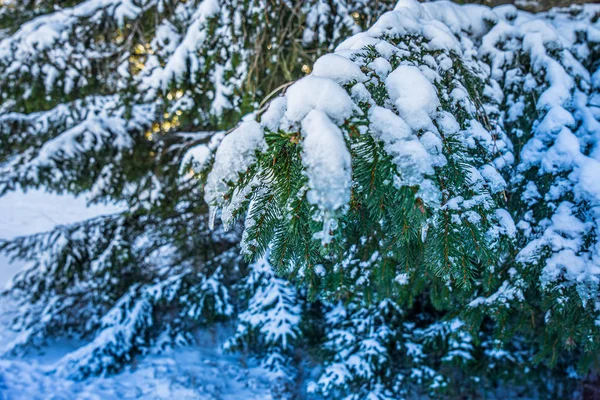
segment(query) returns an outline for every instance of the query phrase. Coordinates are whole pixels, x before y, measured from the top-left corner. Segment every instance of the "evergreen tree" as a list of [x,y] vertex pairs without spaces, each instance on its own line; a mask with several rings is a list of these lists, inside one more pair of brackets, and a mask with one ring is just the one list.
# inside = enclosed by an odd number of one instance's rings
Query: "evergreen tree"
[[2,3],[0,18],[3,38],[0,44],[0,142],[0,192],[41,187],[56,192],[85,193],[91,202],[116,201],[123,205],[125,212],[58,228],[50,232],[1,243],[2,249],[15,257],[31,260],[31,266],[16,277],[9,295],[15,295],[22,306],[13,327],[23,332],[10,349],[17,353],[65,335],[82,337],[91,343],[60,361],[58,371],[77,377],[116,370],[136,356],[164,345],[188,342],[194,329],[233,316],[235,299],[230,299],[230,287],[246,273],[237,251],[238,232],[211,231],[206,207],[198,198],[204,169],[223,134],[218,131],[230,127],[242,114],[260,106],[260,101],[287,81],[303,74],[315,55],[335,46],[337,41],[362,29],[388,2],[336,2],[238,1],[79,0],[48,3],[39,1]]
[[296,290],[288,281],[276,276],[272,268],[264,258],[250,265],[250,271],[240,288],[249,294],[248,304],[238,316],[239,323],[235,335],[229,339],[225,346],[228,351],[243,350],[249,351],[261,360],[262,365],[276,375],[278,387],[274,388],[274,392],[283,397],[295,391],[294,385],[298,374],[295,367],[294,352],[294,343],[302,332],[300,326],[303,309],[302,302]]
[[[432,19],[420,18],[405,8],[384,15],[369,31],[356,35],[340,45],[337,52],[317,59],[312,74],[291,86],[285,95],[273,101],[259,122],[246,121],[222,140],[205,187],[207,203],[222,208],[222,217],[227,227],[237,215],[246,220],[242,246],[251,254],[262,254],[270,247],[270,261],[278,270],[306,281],[315,292],[323,290],[334,296],[350,296],[360,289],[369,299],[395,297],[407,303],[426,288],[440,305],[449,303],[449,291],[468,291],[495,278],[494,267],[503,256],[513,226],[509,214],[498,207],[505,182],[491,162],[491,135],[476,118],[477,108],[470,95],[480,84],[471,69],[477,66],[460,57],[460,45],[449,30],[438,29],[430,33],[425,29]],[[419,47],[420,53],[405,50]]]
[[[242,244],[251,256],[261,256],[269,247],[271,263],[292,279],[308,284],[313,294],[350,300],[360,295],[366,304],[391,300],[402,308],[422,309],[430,305],[445,324],[457,317],[467,322],[467,331],[482,347],[477,362],[484,362],[501,348],[511,347],[522,355],[508,357],[526,373],[532,371],[524,355],[542,364],[530,377],[530,389],[553,396],[569,394],[573,387],[564,373],[552,374],[577,367],[584,373],[597,364],[597,233],[597,184],[590,179],[600,172],[594,152],[599,128],[591,71],[597,70],[597,8],[573,8],[566,13],[554,12],[535,17],[506,6],[491,13],[485,8],[438,3],[432,5],[401,1],[394,12],[383,15],[374,26],[340,44],[336,53],[318,58],[311,75],[295,83],[265,111],[245,120],[220,143],[205,190],[205,200],[220,211],[226,227],[239,217],[246,223]],[[357,320],[330,340],[346,351],[335,354],[333,370],[316,389],[336,399],[342,393],[379,398],[400,396],[389,379],[390,368],[373,373],[386,358],[385,335],[377,333],[382,320],[358,306]],[[372,336],[377,336],[378,343],[363,351],[360,343]],[[508,377],[502,373],[492,376],[492,386]],[[366,328],[355,328],[363,320]]]
[[[247,121],[225,137],[219,146],[205,190],[207,203],[223,209],[222,218],[227,227],[238,214],[246,217],[243,244],[251,254],[262,254],[271,246],[270,260],[274,266],[317,285],[324,275],[343,284],[335,286],[339,295],[353,282],[358,282],[384,296],[391,294],[396,278],[423,277],[427,271],[444,286],[469,287],[479,270],[494,264],[501,255],[502,236],[508,214],[497,206],[494,197],[504,189],[504,181],[491,163],[486,139],[490,135],[475,117],[476,105],[469,99],[469,92],[477,89],[477,79],[459,55],[460,46],[450,32],[441,29],[425,36],[422,27],[427,21],[398,12],[385,14],[368,32],[353,37],[340,45],[337,53],[321,57],[315,64],[312,74],[294,84],[261,115],[261,122]],[[417,46],[431,49],[417,54],[401,50]],[[398,18],[408,19],[404,25]]]
[[233,320],[237,328],[225,348],[248,353],[273,373],[275,397],[315,396],[352,399],[533,397],[568,398],[589,370],[592,382],[598,367],[599,196],[600,72],[600,8],[589,4],[532,15],[510,6],[494,7],[401,0],[392,12],[392,1],[120,0],[6,1],[0,9],[0,193],[39,187],[58,192],[84,193],[94,202],[121,202],[124,211],[0,244],[0,250],[31,262],[14,280],[10,291],[21,307],[13,326],[22,333],[9,348],[15,354],[64,336],[80,337],[86,344],[57,362],[55,372],[77,378],[114,371],[149,351],[192,341],[194,331],[217,321]]
[[582,371],[597,363],[598,315],[598,248],[597,229],[598,187],[593,178],[600,170],[595,148],[600,125],[597,114],[590,103],[593,86],[589,73],[598,68],[594,61],[598,59],[598,43],[591,21],[599,15],[597,9],[572,8],[568,13],[555,11],[534,20],[512,8],[503,8],[498,22],[482,39],[479,48],[479,57],[490,65],[490,79],[495,89],[490,89],[489,112],[512,141],[514,148],[514,165],[504,173],[510,184],[510,209],[518,228],[518,238],[512,256],[503,263],[509,273],[502,285],[471,305],[491,306],[506,334],[512,336],[515,330],[521,330],[528,314],[530,323],[524,331],[535,331],[532,340],[538,341],[539,356],[554,364],[565,354],[575,355]]

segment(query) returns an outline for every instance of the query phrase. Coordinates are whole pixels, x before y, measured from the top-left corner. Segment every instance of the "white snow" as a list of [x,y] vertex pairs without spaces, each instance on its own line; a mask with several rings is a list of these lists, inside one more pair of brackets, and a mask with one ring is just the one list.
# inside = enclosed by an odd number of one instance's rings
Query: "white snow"
[[[147,356],[115,375],[93,377],[79,381],[60,376],[55,373],[57,361],[77,350],[80,343],[73,340],[51,342],[49,346],[15,358],[0,355],[0,398],[4,400],[46,400],[49,396],[57,400],[85,399],[90,400],[153,399],[236,400],[241,398],[251,400],[268,400],[273,398],[270,391],[273,377],[271,373],[238,355],[223,354],[222,345],[231,334],[231,326],[216,326],[200,334],[198,341],[202,346],[190,346]],[[41,191],[31,191],[26,193],[18,192],[10,193],[0,198],[0,238],[5,239],[47,231],[59,224],[73,223],[99,215],[123,211],[120,205],[100,205],[88,207],[85,198],[51,194]],[[6,296],[0,304],[0,343],[5,344],[13,341],[18,333],[9,330],[10,321],[16,311],[16,305]],[[0,284],[4,285],[9,278],[24,265],[14,264],[0,255]]]
[[217,14],[220,10],[220,6],[218,0],[203,0],[198,5],[193,16],[191,18],[191,22],[185,36],[181,40],[171,55],[164,67],[157,66],[152,72],[149,79],[143,80],[142,89],[159,88],[165,91],[171,82],[182,79],[184,73],[189,72],[192,79],[195,79],[196,73],[204,66],[200,64],[203,60],[195,56],[196,51],[206,42],[208,30],[207,27],[209,19]]
[[319,58],[314,64],[312,74],[317,77],[329,78],[342,85],[355,81],[356,82],[363,82],[368,80],[357,64],[346,58],[340,55],[334,54],[328,54]]
[[306,172],[310,189],[307,194],[308,201],[319,206],[324,211],[334,211],[348,203],[350,199],[351,177],[351,158],[341,131],[329,118],[324,112],[317,110],[311,110],[302,122],[302,131],[304,136],[302,160],[306,168]]
[[377,57],[376,59],[372,61],[369,65],[369,67],[373,69],[376,74],[382,79],[386,79],[389,74],[392,70],[392,67],[389,61],[382,57]]
[[413,138],[411,129],[405,121],[390,110],[379,106],[376,106],[371,109],[369,114],[370,122],[370,126],[372,130],[373,137],[381,141],[387,145],[391,145],[400,140],[408,140]]
[[[600,224],[600,94],[600,71],[588,71],[584,65],[591,51],[579,38],[592,42],[600,40],[600,30],[586,22],[573,22],[557,11],[535,16],[517,11],[514,7],[459,6],[445,1],[421,4],[413,0],[400,0],[394,11],[384,14],[370,30],[343,41],[336,52],[317,59],[312,74],[290,86],[285,94],[271,102],[260,123],[247,120],[221,140],[206,187],[206,199],[213,207],[222,205],[231,184],[256,161],[256,153],[266,149],[264,131],[302,132],[302,159],[308,181],[307,199],[320,210],[325,229],[314,236],[327,243],[337,226],[330,214],[344,209],[351,197],[352,170],[347,122],[359,114],[358,102],[369,104],[368,124],[357,134],[369,134],[380,142],[399,170],[395,185],[419,186],[416,194],[428,205],[439,205],[442,191],[429,176],[446,163],[441,137],[457,136],[470,151],[481,145],[492,155],[465,172],[476,190],[485,183],[494,194],[509,186],[498,170],[515,166],[514,186],[523,185],[519,200],[527,206],[542,203],[550,210],[548,217],[536,222],[529,211],[516,226],[507,210],[495,210],[497,224],[489,235],[516,237],[519,228],[527,243],[516,259],[524,264],[542,262],[541,287],[559,292],[567,285],[575,285],[583,303],[596,299],[600,278],[600,245],[596,242]],[[220,341],[206,341],[206,346],[149,357],[120,375],[74,382],[53,373],[52,355],[0,361],[0,395],[12,398],[46,398],[49,392],[65,398],[267,398],[268,380],[266,376],[219,352]],[[80,58],[84,68],[87,60],[64,40],[83,18],[98,19],[107,8],[119,26],[144,11],[129,0],[88,0],[79,5],[36,18],[0,43],[0,60],[6,61],[8,73],[25,70],[39,76],[49,92],[65,72],[64,92],[77,92],[78,70],[28,63],[41,49],[56,49],[57,66],[69,57]],[[35,122],[27,134],[45,133],[58,116],[65,118],[66,128],[43,146],[14,160],[2,171],[5,176],[27,176],[87,150],[100,151],[105,143],[123,150],[132,146],[122,108],[108,112],[108,104],[119,104],[119,99],[97,98],[101,105],[76,122],[68,115],[75,103],[42,113],[2,115],[8,120]],[[159,54],[149,54],[137,83],[150,99],[188,75],[193,83],[206,64],[205,54],[197,55],[207,42],[207,23],[213,16],[228,20],[217,0],[202,0],[187,17],[185,32],[163,20],[153,47]],[[0,237],[9,238],[77,220],[98,212],[110,212],[112,206],[87,209],[85,200],[34,192],[10,194],[0,199]],[[420,52],[404,43],[394,45],[386,38],[424,37],[423,49],[460,54],[466,63],[481,64],[477,71],[489,79],[484,94],[492,100],[484,106],[498,126],[472,120],[464,131],[453,114],[440,111],[440,96],[455,106],[473,114],[475,108],[465,87],[455,86],[449,96],[435,87],[437,75],[454,67],[451,57],[425,55],[419,68],[409,59],[392,71],[392,57]],[[268,340],[286,347],[300,321],[299,312],[286,308],[285,299],[294,293],[284,280],[274,279],[255,293],[248,313],[240,315],[243,322],[260,329]],[[386,329],[362,329],[365,319],[356,321],[356,336],[336,338],[336,357],[346,360],[327,366],[321,382],[326,387],[349,380],[353,373],[369,378],[374,374],[368,359],[384,360]],[[235,105],[229,98],[235,92],[225,78],[231,71],[243,82],[244,60],[235,72],[229,63],[210,65],[209,87],[204,93],[211,102],[206,112],[218,115]],[[537,121],[517,158],[509,142],[503,140],[503,123],[518,123],[525,111],[529,94],[536,97]],[[505,281],[492,295],[473,298],[471,306],[507,304],[523,295],[519,287]],[[325,42],[327,35],[320,21],[328,6],[324,3],[308,14],[303,41]],[[482,217],[468,208],[485,204],[487,197],[464,198],[458,195],[444,204],[445,210],[464,211],[464,217],[476,225]],[[213,148],[202,144],[187,152],[183,165],[191,164],[197,171],[209,163]],[[385,83],[391,101],[377,107],[367,88],[379,79]],[[470,359],[470,337],[450,342],[449,360],[455,356]],[[371,44],[381,55],[367,65],[360,65],[359,53]],[[21,266],[0,258],[2,284]],[[118,312],[107,315],[106,326],[115,327],[132,322]],[[134,111],[137,127],[145,127],[153,110]],[[69,365],[69,349],[56,346],[49,350]],[[70,353],[76,361],[96,347],[93,342]],[[456,320],[430,330],[456,331],[462,323]],[[517,57],[530,59],[532,67],[520,72]],[[0,315],[3,322],[14,312],[7,301]],[[341,23],[351,31],[359,30],[347,14]],[[235,208],[246,193],[234,193],[229,209]],[[419,377],[436,372],[415,368],[410,376]],[[6,323],[0,323],[0,340],[10,336]],[[407,342],[409,355],[421,354],[418,346]],[[552,186],[536,185],[537,177],[550,178]],[[406,285],[409,274],[398,274],[395,282]],[[142,301],[133,312],[147,319]],[[538,173],[531,182],[523,182],[526,171]],[[530,133],[524,130],[509,132],[519,138]],[[327,273],[322,266],[315,271],[320,275]],[[175,14],[189,10],[181,5]],[[130,330],[126,340],[136,339]],[[125,75],[124,63],[118,69]]]
[[124,399],[189,400],[270,400],[275,398],[270,394],[271,372],[240,359],[238,356],[224,354],[220,349],[222,338],[215,340],[213,331],[213,340],[208,334],[202,347],[190,347],[167,351],[163,354],[149,355],[137,364],[116,375],[103,376],[77,381],[58,377],[52,373],[48,365],[37,361],[35,357],[19,360],[0,359],[0,391],[3,400],[44,400],[50,397],[57,400],[120,400]]
[[401,180],[401,184],[411,186],[416,186],[421,183],[425,174],[430,174],[434,172],[428,152],[415,134],[411,130],[408,124],[401,118],[389,110],[375,105],[370,111],[370,126],[373,137],[383,142],[385,151],[392,157],[394,163],[397,165]]
[[290,282],[277,276],[268,262],[266,256],[250,265],[251,273],[248,279],[248,285],[260,284],[249,301],[248,308],[239,315],[238,335],[246,334],[248,329],[256,329],[260,331],[267,343],[286,349],[289,345],[289,341],[298,337],[302,311],[299,302],[296,298],[296,290]]
[[278,97],[269,104],[268,108],[265,112],[261,117],[261,123],[263,126],[271,131],[278,131],[280,123],[286,111],[286,99],[283,97]]
[[399,114],[413,130],[428,129],[432,127],[432,123],[431,119],[440,104],[436,89],[419,69],[413,66],[402,65],[391,72],[385,81],[391,99],[396,107]]
[[312,110],[319,110],[323,112],[332,120],[337,123],[341,123],[352,115],[354,107],[352,100],[346,91],[337,83],[332,79],[313,76],[308,76],[301,79],[290,87],[286,93],[287,105],[287,110],[285,116],[292,122],[300,122]]
[[[68,171],[63,171],[63,161],[78,161],[83,155],[102,151],[109,147],[120,151],[115,157],[115,162],[135,144],[130,132],[149,126],[154,114],[153,105],[135,105],[132,111],[134,117],[126,119],[125,110],[118,95],[110,96],[91,96],[68,103],[59,105],[50,110],[27,114],[21,113],[6,113],[0,117],[1,123],[22,122],[27,126],[25,133],[34,137],[45,134],[48,130],[53,131],[53,137],[39,146],[34,146],[10,159],[0,167],[0,187],[22,180],[39,180],[47,169],[53,171],[46,180],[59,186]],[[110,180],[103,175],[97,180],[96,185],[102,185],[104,180]],[[112,165],[108,162],[103,172],[109,175]]]
[[182,160],[181,165],[181,169],[189,165],[194,172],[198,172],[202,171],[207,164],[210,159],[211,153],[210,148],[204,144],[200,144],[188,150]]
[[[99,23],[106,10],[110,10],[111,17],[118,26],[122,27],[126,20],[134,19],[142,13],[143,9],[130,0],[88,0],[69,8],[60,9],[51,13],[39,16],[21,25],[18,31],[0,41],[0,59],[7,67],[3,72],[2,77],[6,78],[15,73],[30,72],[34,75],[38,75],[45,81],[47,90],[52,89],[55,79],[59,73],[56,67],[65,68],[68,83],[64,87],[66,93],[73,89],[73,82],[78,78],[85,81],[78,71],[79,68],[84,69],[90,66],[88,57],[98,55],[91,52],[84,57],[78,54],[81,49],[68,43],[68,38],[72,35],[77,35],[80,21],[86,19],[95,24]],[[47,63],[41,65],[31,62],[38,56],[48,51],[52,52],[53,64]],[[151,6],[156,0],[149,0],[145,6]],[[74,62],[78,68],[71,68]]]
[[264,139],[264,134],[263,129],[260,124],[254,121],[246,121],[224,137],[216,152],[215,159],[211,172],[208,176],[205,188],[205,200],[207,204],[216,206],[220,205],[229,188],[228,183],[237,181],[239,173],[245,172],[248,167],[252,165],[256,158],[256,152],[262,151],[266,149],[267,145]]

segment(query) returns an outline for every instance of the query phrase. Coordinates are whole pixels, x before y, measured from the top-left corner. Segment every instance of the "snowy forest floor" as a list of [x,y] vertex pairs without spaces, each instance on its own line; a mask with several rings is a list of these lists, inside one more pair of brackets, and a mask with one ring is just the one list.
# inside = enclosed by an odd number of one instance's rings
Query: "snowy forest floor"
[[[202,345],[166,351],[162,354],[151,354],[116,375],[89,378],[78,382],[58,377],[53,372],[53,364],[67,353],[76,349],[79,344],[73,341],[63,341],[55,343],[37,352],[20,357],[0,356],[0,400],[9,400],[140,399],[204,399],[235,400],[269,399],[270,375],[260,368],[248,365],[242,357],[223,353],[221,347],[228,328],[216,328],[202,334],[198,341]],[[0,238],[6,239],[48,230],[59,224],[71,223],[118,210],[117,206],[105,206],[87,207],[85,199],[66,196],[51,195],[43,192],[11,193],[0,199]],[[0,352],[18,334],[9,329],[10,321],[16,307],[4,296],[0,301]],[[12,276],[25,265],[12,262],[0,254],[0,286],[6,286]]]

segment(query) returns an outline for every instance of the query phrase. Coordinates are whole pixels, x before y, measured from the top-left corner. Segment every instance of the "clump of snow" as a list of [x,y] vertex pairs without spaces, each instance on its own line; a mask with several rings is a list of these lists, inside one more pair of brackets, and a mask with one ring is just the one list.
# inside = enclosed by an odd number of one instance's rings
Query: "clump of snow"
[[413,130],[428,129],[432,127],[432,118],[440,104],[436,89],[420,70],[416,66],[401,65],[389,74],[385,82],[389,92],[389,95],[399,114]]
[[388,60],[382,57],[378,57],[369,64],[369,66],[373,70],[377,76],[381,77],[381,79],[386,79],[389,74],[392,70],[392,66]]
[[187,151],[181,163],[181,167],[184,168],[188,165],[194,172],[200,172],[207,164],[210,158],[211,152],[207,145],[201,144],[194,147]]
[[511,238],[516,236],[517,230],[514,222],[510,214],[507,210],[503,209],[497,209],[496,212],[496,216],[500,222],[500,226],[504,229],[505,233]]
[[401,118],[392,111],[382,107],[376,106],[371,109],[369,114],[370,122],[370,126],[372,129],[372,133],[375,138],[382,141],[387,145],[392,145],[400,140],[408,140],[413,139],[413,135],[410,126]]
[[501,191],[505,189],[507,185],[505,180],[495,167],[490,164],[485,164],[487,165],[482,166],[479,171],[483,177],[487,182],[489,184],[491,193],[496,193]]
[[323,210],[332,212],[337,210],[349,202],[351,183],[351,158],[346,146],[342,132],[323,111],[311,110],[302,122],[302,132],[304,137],[302,159],[305,166],[308,179],[309,190],[307,194],[308,201]]
[[337,123],[341,123],[352,115],[354,108],[354,104],[346,91],[337,83],[332,79],[313,76],[307,76],[294,84],[289,88],[286,94],[287,104],[287,110],[285,115],[291,122],[298,122],[304,119],[311,110],[319,110],[326,114],[330,119]]
[[263,126],[271,131],[277,131],[284,115],[287,107],[286,100],[284,97],[278,97],[269,104],[268,108],[265,112],[261,117],[261,123]]
[[210,205],[218,205],[223,202],[223,197],[229,189],[229,183],[237,181],[239,173],[245,172],[255,161],[257,152],[265,150],[267,145],[264,139],[264,134],[263,129],[260,124],[254,121],[246,121],[226,136],[222,141],[216,152],[214,164],[207,178],[207,182],[205,188],[205,201]]
[[188,176],[190,171],[185,168],[190,168],[195,173],[205,172],[205,170],[209,164],[216,149],[224,137],[224,132],[217,132],[209,131],[207,132],[179,133],[180,136],[190,136],[198,141],[203,140],[204,142],[191,147],[184,154],[180,163],[180,174]]
[[369,111],[371,134],[377,139],[383,141],[385,151],[390,155],[397,166],[400,179],[396,184],[400,185],[417,186],[421,183],[425,174],[433,174],[434,170],[432,164],[429,154],[416,135],[412,133],[410,126],[390,110],[382,107],[375,106]]
[[363,82],[368,80],[357,64],[342,56],[335,54],[328,54],[319,58],[315,63],[313,67],[312,75],[319,77],[329,78],[342,85],[355,81],[356,82]]

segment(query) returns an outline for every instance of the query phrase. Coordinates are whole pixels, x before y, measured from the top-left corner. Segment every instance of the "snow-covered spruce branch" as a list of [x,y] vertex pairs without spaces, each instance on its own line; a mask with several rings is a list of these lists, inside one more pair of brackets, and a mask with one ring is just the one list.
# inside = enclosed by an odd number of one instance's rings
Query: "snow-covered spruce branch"
[[[65,104],[61,104],[50,110],[27,114],[15,112],[0,114],[0,134],[5,145],[0,152],[0,191],[5,192],[19,187],[26,188],[43,186],[52,190],[77,192],[84,188],[96,187],[99,192],[106,188],[99,187],[111,185],[116,188],[124,177],[114,176],[124,172],[117,167],[124,163],[131,154],[135,143],[152,124],[155,112],[153,105],[142,105],[134,106],[130,118],[120,96],[93,96]],[[103,165],[100,160],[108,160],[112,162]]]
[[[200,326],[207,321],[230,317],[233,310],[229,300],[228,290],[223,286],[221,270],[217,269],[212,276],[206,276],[189,268],[186,272],[162,277],[155,283],[132,286],[99,321],[99,327],[92,341],[59,360],[55,367],[57,373],[80,379],[90,375],[117,371],[125,364],[132,362],[135,357],[142,355],[150,349],[166,345],[190,343],[191,337],[182,320],[196,320],[195,327]],[[165,309],[177,309],[177,313],[165,321]]]
[[[557,348],[573,349],[576,344],[589,349],[589,343],[600,338],[597,324],[599,307],[597,301],[600,280],[598,231],[600,195],[596,177],[600,174],[600,159],[597,152],[600,112],[593,105],[598,83],[596,78],[598,66],[592,61],[600,55],[600,29],[591,22],[600,11],[596,5],[567,12],[554,10],[545,15],[535,16],[508,8],[498,9],[498,22],[481,38],[477,57],[489,66],[490,83],[487,105],[490,114],[511,139],[514,146],[514,164],[503,172],[511,191],[509,207],[518,228],[516,259],[503,263],[510,275],[500,286],[473,301],[471,306],[492,308],[501,325],[507,324],[516,302],[530,314],[538,316],[532,324],[544,327],[543,341],[554,341],[552,353],[546,353],[552,361],[556,361]],[[540,299],[545,305],[540,309],[533,307],[530,299]]]
[[[577,363],[584,371],[593,362],[598,333],[597,211],[599,198],[592,178],[600,173],[596,151],[599,128],[597,63],[598,47],[597,7],[589,6],[533,16],[510,7],[489,8],[438,3],[431,5],[402,0],[394,12],[386,14],[368,31],[341,43],[336,52],[318,59],[311,75],[295,83],[258,118],[249,117],[221,142],[206,188],[205,200],[219,210],[226,225],[240,218],[246,225],[242,244],[247,255],[259,256],[271,248],[270,261],[279,271],[309,284],[315,293],[388,298],[410,303],[426,286],[435,308],[456,304],[450,308],[483,331],[482,318],[493,318],[492,332],[509,344],[515,333],[537,336],[524,353],[555,363]],[[458,288],[472,290],[448,290],[448,283],[459,283]]]
[[[277,2],[229,0],[176,1],[84,0],[63,8],[57,3],[54,8],[33,2],[5,4],[7,12],[31,18],[12,29],[0,41],[0,87],[3,96],[0,107],[2,139],[7,145],[0,150],[0,166],[3,170],[2,190],[44,186],[60,191],[82,192],[90,190],[118,200],[135,196],[149,184],[158,193],[166,183],[153,179],[161,172],[135,183],[134,170],[148,170],[169,164],[177,169],[178,163],[165,155],[174,146],[181,148],[186,142],[175,133],[229,129],[239,118],[240,113],[252,110],[256,102],[285,80],[302,74],[302,65],[310,63],[314,55],[331,48],[348,34],[358,32],[361,26],[383,10],[390,2],[341,1]],[[128,184],[128,190],[110,190]],[[162,137],[179,138],[164,143]],[[361,18],[353,17],[359,9]]]
[[[195,211],[180,205],[172,217],[157,220],[144,214],[116,214],[57,228],[47,233],[23,237],[1,244],[0,250],[16,257],[30,261],[29,267],[15,277],[8,295],[14,296],[20,307],[12,326],[21,332],[14,342],[4,345],[3,351],[15,354],[44,344],[55,337],[72,336],[91,341],[88,345],[69,355],[57,365],[58,370],[70,376],[79,377],[118,370],[136,357],[158,347],[193,342],[192,332],[203,325],[230,317],[233,311],[226,282],[233,278],[231,271],[225,276],[222,269],[238,269],[236,235],[213,232],[204,237],[193,236],[206,228],[207,221],[196,217]],[[175,235],[182,235],[179,248],[175,248],[170,242]]]
[[261,361],[262,366],[271,372],[276,379],[276,386],[275,391],[284,393],[292,391],[295,385],[294,381],[298,378],[297,363],[294,352],[298,349],[297,343],[301,333],[301,321],[304,310],[304,302],[297,289],[293,287],[289,281],[277,276],[267,260],[263,258],[249,266],[249,272],[243,283],[238,286],[248,296],[247,305],[238,316],[238,325],[235,334],[226,342],[224,347],[228,351],[248,351]]
[[[505,182],[494,166],[491,135],[477,119],[477,111],[471,97],[482,85],[471,70],[478,66],[461,56],[461,46],[450,30],[428,18],[422,18],[400,8],[385,15],[368,31],[348,39],[338,47],[338,52],[318,58],[311,74],[288,88],[285,95],[272,101],[260,121],[246,121],[221,141],[205,190],[207,203],[220,209],[225,226],[240,216],[245,220],[244,246],[250,254],[262,254],[271,247],[270,260],[278,270],[301,275],[310,283],[323,278],[324,282],[338,274],[360,284],[381,285],[388,288],[381,296],[388,296],[399,273],[409,279],[426,271],[459,286],[470,287],[473,276],[496,262],[504,235],[512,223],[507,212],[499,208],[495,200],[505,188]],[[367,262],[370,268],[350,267]],[[383,278],[372,281],[370,274]],[[419,47],[419,54],[408,50]]]

